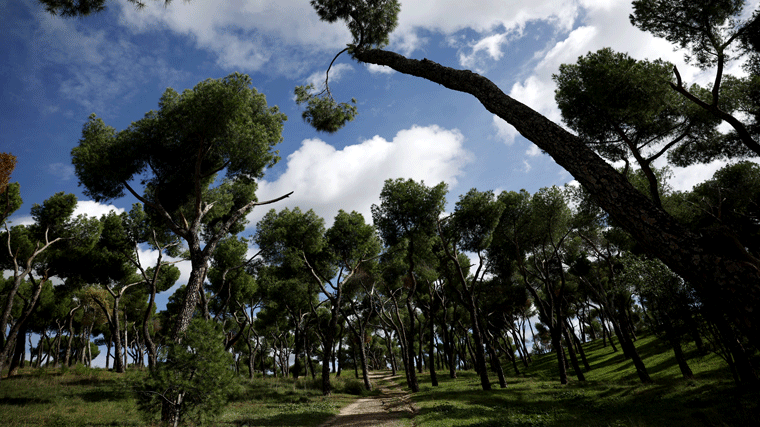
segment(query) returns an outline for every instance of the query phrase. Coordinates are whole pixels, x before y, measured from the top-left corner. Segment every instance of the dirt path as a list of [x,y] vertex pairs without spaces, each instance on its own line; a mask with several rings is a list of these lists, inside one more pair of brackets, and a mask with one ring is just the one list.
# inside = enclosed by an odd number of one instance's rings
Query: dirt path
[[[409,425],[408,419],[413,416],[416,410],[409,394],[405,392],[393,381],[394,377],[388,372],[381,371],[369,373],[370,379],[374,387],[380,387],[381,394],[377,396],[363,397],[342,409],[338,415],[320,427],[345,427],[350,426],[355,427],[374,426],[393,427]],[[390,385],[379,385],[377,380],[384,380],[391,381]]]

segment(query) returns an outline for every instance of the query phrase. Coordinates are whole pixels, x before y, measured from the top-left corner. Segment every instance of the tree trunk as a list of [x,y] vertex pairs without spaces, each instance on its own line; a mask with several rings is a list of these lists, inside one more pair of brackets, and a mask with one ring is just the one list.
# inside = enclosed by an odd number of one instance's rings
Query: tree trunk
[[4,369],[16,340],[19,333],[22,328],[26,328],[27,321],[33,312],[37,307],[37,303],[39,299],[45,279],[36,282],[33,277],[29,274],[30,280],[33,284],[33,289],[32,294],[27,301],[20,317],[11,328],[9,333],[2,347],[0,347],[0,373]]
[[362,377],[366,390],[371,391],[372,389],[372,385],[370,382],[368,375],[369,368],[367,362],[366,348],[363,337],[365,332],[363,327],[359,330],[361,337],[359,339],[360,355],[360,359],[362,370]]
[[148,364],[149,370],[153,371],[155,369],[157,362],[157,349],[152,339],[149,328],[155,303],[155,297],[157,290],[155,280],[151,282],[150,295],[147,308],[143,320],[143,327],[142,332],[148,355]]
[[693,373],[687,363],[681,347],[680,340],[669,317],[665,315],[662,320],[667,340],[669,341],[673,349],[675,358],[684,379],[693,379],[694,377]]
[[620,344],[623,349],[624,354],[628,355],[632,359],[638,375],[643,384],[651,383],[652,381],[633,343],[627,333],[626,329],[619,326],[617,322],[613,321],[613,326],[620,340]]
[[570,356],[572,366],[574,370],[579,381],[584,382],[585,380],[585,376],[580,368],[574,347],[574,345],[570,338],[566,328],[562,327],[565,339]]
[[433,387],[437,387],[438,383],[435,365],[435,344],[434,323],[434,319],[432,311],[432,307],[428,312],[429,332],[429,367],[431,380],[431,384]]
[[26,340],[27,328],[25,324],[17,333],[13,353],[9,367],[8,377],[14,376],[18,374],[18,370],[22,366],[25,355],[25,342]]
[[409,379],[408,384],[413,393],[419,392],[419,385],[414,364],[415,366],[414,335],[415,328],[414,321],[415,317],[414,309],[411,302],[412,295],[411,294],[406,297],[406,305],[408,314],[409,322],[406,335],[407,341],[406,349],[407,351],[407,359],[408,363],[407,367],[408,379]]
[[[191,259],[192,269],[186,287],[185,297],[182,307],[172,330],[170,337],[173,342],[180,342],[183,335],[189,325],[199,299],[199,293],[202,289],[202,285],[205,280],[208,267],[208,256],[196,254],[191,254]],[[196,251],[200,252],[199,247]]]
[[491,344],[488,341],[486,344],[489,354],[492,368],[497,374],[498,379],[500,388],[506,388],[507,386],[502,366],[495,350]]
[[557,356],[560,383],[564,385],[568,383],[567,373],[566,368],[566,362],[564,352],[561,343],[561,333],[560,329],[556,326],[552,327],[549,327],[551,336],[552,344],[553,349]]
[[332,358],[332,354],[334,342],[335,329],[337,328],[338,316],[338,312],[340,301],[338,296],[336,301],[332,301],[331,318],[327,329],[324,333],[322,372],[322,391],[323,395],[327,396],[331,395],[330,372],[330,362]]

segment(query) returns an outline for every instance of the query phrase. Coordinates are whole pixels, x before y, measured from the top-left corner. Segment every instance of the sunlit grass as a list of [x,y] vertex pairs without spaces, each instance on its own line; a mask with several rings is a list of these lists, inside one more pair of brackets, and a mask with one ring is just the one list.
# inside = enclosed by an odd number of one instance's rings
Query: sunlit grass
[[[488,393],[481,390],[479,378],[472,372],[458,372],[458,379],[449,379],[446,371],[438,373],[439,387],[431,387],[428,374],[418,375],[421,391],[412,397],[419,411],[414,418],[399,421],[413,426],[494,426],[593,426],[743,426],[760,425],[760,392],[737,389],[722,359],[712,353],[700,355],[691,343],[684,346],[690,367],[696,376],[694,380],[683,380],[670,348],[654,336],[643,336],[635,343],[653,380],[652,384],[642,385],[630,360],[625,360],[619,345],[617,353],[599,340],[583,345],[592,370],[585,373],[587,381],[580,383],[569,369],[570,385],[559,385],[555,354],[537,355],[528,370],[519,365],[520,375],[514,374],[511,364],[504,364],[508,385],[506,389],[499,389],[495,375],[491,375],[494,389]],[[60,370],[22,370],[21,375],[0,381],[0,426],[80,426],[84,425],[117,426],[158,425],[157,418],[147,422],[138,411],[128,385],[128,377],[145,374],[140,371],[131,371],[125,376],[103,370],[78,367],[62,374]],[[319,377],[286,378],[260,377],[242,380],[244,392],[233,400],[212,424],[234,426],[319,426],[339,412],[340,408],[354,401],[361,388],[361,381],[345,371],[342,377],[333,379],[334,394],[329,397],[322,396]],[[402,371],[396,381],[406,387]],[[381,379],[374,386],[384,385]]]
[[[0,380],[0,426],[83,426],[87,425],[110,426],[129,426],[158,425],[158,413],[152,422],[138,412],[134,397],[129,388],[129,377],[144,375],[142,371],[132,371],[122,375],[100,369],[88,369],[80,367],[64,373],[57,369],[21,370],[20,375]],[[320,382],[309,377],[296,380],[289,378],[258,377],[251,380],[243,379],[244,392],[229,403],[222,415],[213,421],[212,425],[242,426],[247,425],[274,426],[290,425],[307,426],[318,426],[339,412],[340,408],[354,401],[357,396],[345,392],[356,392],[357,380],[350,375],[331,380],[335,391],[330,397],[324,397],[319,388]]]
[[457,380],[438,374],[439,387],[432,387],[426,374],[419,376],[422,391],[413,397],[420,411],[414,421],[417,426],[679,426],[741,426],[758,425],[760,393],[736,388],[722,360],[714,354],[700,355],[690,346],[685,347],[689,364],[695,375],[696,380],[683,380],[670,348],[651,335],[638,340],[636,346],[654,382],[647,385],[641,383],[630,360],[624,360],[620,346],[615,354],[609,345],[605,348],[600,340],[584,346],[592,370],[585,373],[587,381],[580,383],[569,369],[570,384],[562,386],[558,380],[556,355],[552,353],[535,357],[530,369],[515,376],[509,364],[504,367],[510,374],[507,389],[499,389],[495,375],[491,375],[494,389],[488,392],[481,391],[479,377],[472,372],[459,372]]

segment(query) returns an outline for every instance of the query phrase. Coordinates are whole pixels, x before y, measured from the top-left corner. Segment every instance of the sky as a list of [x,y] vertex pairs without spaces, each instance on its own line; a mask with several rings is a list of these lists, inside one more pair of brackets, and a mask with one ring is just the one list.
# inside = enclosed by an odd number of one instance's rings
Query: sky
[[[58,192],[74,193],[79,199],[76,213],[98,217],[112,209],[121,212],[137,202],[131,195],[102,205],[84,196],[71,163],[70,150],[78,144],[84,124],[92,112],[119,131],[157,107],[160,96],[169,86],[181,92],[208,78],[220,78],[237,71],[250,75],[258,91],[288,116],[279,150],[281,159],[259,182],[258,200],[268,200],[293,191],[291,198],[252,212],[244,237],[255,233],[255,223],[271,208],[313,209],[329,226],[339,209],[360,212],[371,222],[370,206],[377,202],[385,179],[410,178],[432,185],[445,181],[449,188],[447,209],[451,211],[458,197],[471,189],[500,191],[525,189],[532,193],[542,187],[571,183],[572,177],[511,127],[485,110],[473,97],[381,67],[367,67],[341,54],[330,72],[330,88],[337,101],[358,100],[359,115],[336,135],[318,133],[304,123],[292,89],[308,82],[320,86],[331,59],[352,40],[343,23],[322,23],[306,0],[173,1],[168,5],[150,0],[142,11],[123,0],[110,0],[106,12],[83,18],[67,19],[48,15],[36,0],[4,0],[0,20],[7,23],[0,35],[0,152],[10,152],[19,160],[11,179],[20,183],[24,204],[11,219],[13,224],[29,223],[30,208]],[[574,63],[589,52],[608,47],[638,59],[662,58],[677,65],[685,81],[705,84],[712,80],[714,70],[700,70],[685,63],[683,51],[630,25],[631,0],[428,0],[402,1],[398,28],[392,33],[388,49],[416,59],[427,58],[447,66],[472,70],[489,78],[506,93],[560,124],[560,114],[555,103],[552,76],[562,63]],[[687,191],[726,163],[716,163],[673,169],[672,188]],[[180,263],[183,284],[189,275],[190,263]],[[746,13],[756,10],[759,0],[747,1]],[[739,64],[731,64],[726,72],[741,75]],[[156,256],[146,249],[142,254],[147,263]]]

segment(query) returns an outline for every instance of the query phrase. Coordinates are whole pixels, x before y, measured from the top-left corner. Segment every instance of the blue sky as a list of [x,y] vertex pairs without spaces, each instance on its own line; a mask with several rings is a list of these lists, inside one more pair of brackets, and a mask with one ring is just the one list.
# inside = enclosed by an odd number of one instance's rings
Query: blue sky
[[[180,91],[208,78],[220,78],[235,71],[250,74],[257,89],[289,116],[279,148],[282,159],[260,182],[260,201],[294,191],[292,198],[271,207],[313,209],[329,223],[339,209],[361,211],[369,221],[371,204],[376,203],[385,179],[412,178],[432,185],[445,180],[449,185],[449,210],[459,195],[474,187],[483,190],[529,190],[570,182],[573,178],[508,125],[484,110],[471,96],[449,91],[432,83],[379,68],[363,66],[343,54],[331,72],[331,91],[340,102],[356,97],[360,116],[335,135],[319,134],[303,123],[292,90],[297,85],[322,81],[329,60],[351,40],[344,25],[320,22],[306,0],[210,1],[147,2],[149,6],[139,11],[123,0],[109,1],[105,13],[79,19],[64,19],[48,15],[36,0],[6,0],[0,11],[0,19],[7,23],[0,36],[0,151],[15,154],[19,160],[11,180],[20,182],[24,204],[12,219],[14,223],[27,223],[31,206],[60,191],[75,193],[80,201],[77,213],[99,216],[110,209],[127,209],[137,200],[128,196],[105,205],[89,201],[82,193],[70,162],[70,151],[78,142],[84,122],[92,112],[119,131],[157,106],[158,99],[168,86]],[[675,63],[686,81],[706,84],[714,70],[701,71],[684,63],[683,52],[674,52],[671,45],[633,27],[629,22],[630,0],[427,0],[402,2],[398,28],[392,35],[389,49],[414,58],[427,58],[451,67],[472,69],[491,79],[507,93],[559,122],[551,77],[562,63],[573,63],[588,52],[607,46],[640,59],[662,58]],[[706,179],[723,164],[717,163],[675,170],[671,185],[680,191]],[[249,216],[251,223],[243,235],[251,235],[264,209]],[[739,64],[732,64],[727,72],[740,74]],[[756,9],[758,0],[748,2],[747,11]],[[190,267],[180,265],[185,281]]]

